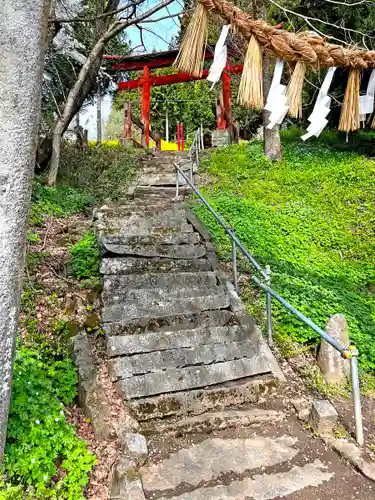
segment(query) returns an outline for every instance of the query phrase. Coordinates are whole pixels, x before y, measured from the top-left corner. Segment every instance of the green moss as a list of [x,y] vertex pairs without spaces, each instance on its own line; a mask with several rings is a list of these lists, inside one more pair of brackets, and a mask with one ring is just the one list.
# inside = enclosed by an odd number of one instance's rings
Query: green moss
[[91,231],[87,231],[79,241],[69,249],[70,261],[70,267],[74,276],[80,279],[82,278],[91,279],[97,278],[99,274],[100,254],[96,237]]

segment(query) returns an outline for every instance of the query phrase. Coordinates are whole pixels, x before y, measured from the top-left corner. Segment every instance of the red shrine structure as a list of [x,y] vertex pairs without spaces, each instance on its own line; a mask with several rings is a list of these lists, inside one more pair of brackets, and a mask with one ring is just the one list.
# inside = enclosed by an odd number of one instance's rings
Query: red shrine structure
[[[142,87],[142,106],[141,121],[144,137],[144,145],[149,148],[150,134],[150,107],[151,87],[156,86],[167,85],[203,79],[207,78],[209,71],[205,68],[200,77],[193,77],[188,73],[184,72],[168,75],[157,76],[151,74],[151,70],[159,68],[168,67],[172,66],[178,54],[178,50],[171,50],[163,52],[144,54],[133,56],[127,56],[105,55],[104,59],[109,62],[113,63],[113,67],[115,71],[127,72],[136,71],[143,71],[142,76],[135,80],[129,80],[118,83],[118,91],[127,91]],[[242,73],[243,65],[232,65],[227,64],[222,74],[222,94],[216,103],[216,108],[217,122],[216,126],[217,130],[228,130],[231,134],[233,130],[231,107],[231,82],[230,75]],[[125,104],[124,115],[124,137],[127,139],[132,139],[132,122],[133,122],[130,102]],[[213,53],[208,49],[206,49],[205,60],[213,60]]]

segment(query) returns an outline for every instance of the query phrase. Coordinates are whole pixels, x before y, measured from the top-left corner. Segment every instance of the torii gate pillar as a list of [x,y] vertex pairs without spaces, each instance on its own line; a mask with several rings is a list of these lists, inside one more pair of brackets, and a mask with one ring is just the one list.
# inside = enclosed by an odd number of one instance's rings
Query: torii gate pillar
[[149,68],[145,65],[143,74],[142,97],[142,122],[144,126],[144,134],[142,134],[144,140],[144,144],[148,149],[149,145],[149,141],[150,135],[149,136],[150,122],[150,97],[151,87],[150,76],[150,72]]

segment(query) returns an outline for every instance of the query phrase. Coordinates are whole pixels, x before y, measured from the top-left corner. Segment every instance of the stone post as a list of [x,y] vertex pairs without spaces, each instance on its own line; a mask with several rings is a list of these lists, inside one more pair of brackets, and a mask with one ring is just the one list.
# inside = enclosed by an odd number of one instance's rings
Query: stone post
[[[350,365],[349,360],[343,359],[338,351],[324,340],[322,340],[317,355],[317,363],[327,383],[338,385],[345,385],[350,374]],[[349,346],[349,337],[347,323],[345,317],[339,313],[330,318],[325,329],[325,332],[334,339],[346,346]]]

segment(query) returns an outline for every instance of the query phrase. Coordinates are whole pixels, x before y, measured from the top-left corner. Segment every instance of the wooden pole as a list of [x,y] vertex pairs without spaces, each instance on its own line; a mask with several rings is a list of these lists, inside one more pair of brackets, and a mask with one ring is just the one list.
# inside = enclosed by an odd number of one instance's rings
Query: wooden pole
[[131,139],[132,135],[132,105],[130,101],[126,101],[124,107],[124,138]]
[[166,130],[166,142],[169,142],[169,122],[168,107],[166,110],[166,126],[165,124]]
[[232,121],[231,98],[231,81],[229,72],[229,68],[228,64],[222,75],[222,88],[223,96],[224,118],[226,121],[226,126],[232,134]]

